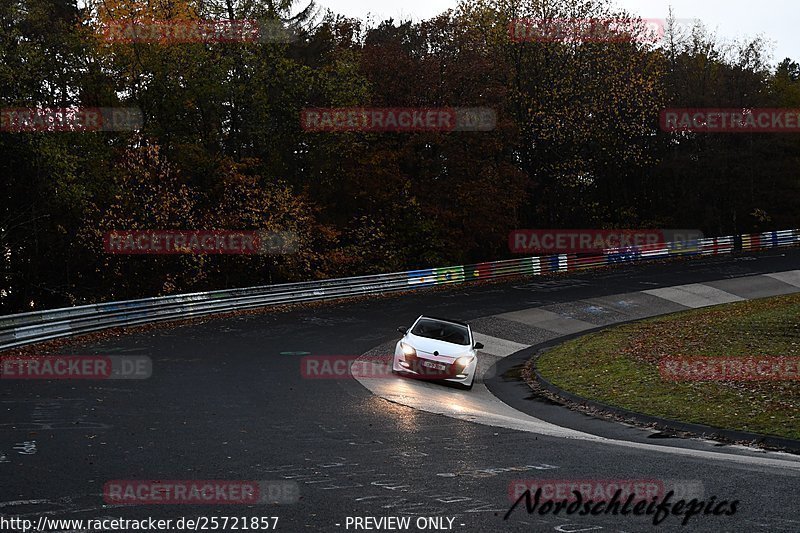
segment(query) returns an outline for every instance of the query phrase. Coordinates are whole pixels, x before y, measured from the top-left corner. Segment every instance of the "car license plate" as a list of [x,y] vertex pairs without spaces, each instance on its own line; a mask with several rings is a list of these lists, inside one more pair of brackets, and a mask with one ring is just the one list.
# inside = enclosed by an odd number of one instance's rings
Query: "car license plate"
[[421,361],[421,365],[425,367],[443,371],[448,367],[444,364],[436,363],[432,361]]

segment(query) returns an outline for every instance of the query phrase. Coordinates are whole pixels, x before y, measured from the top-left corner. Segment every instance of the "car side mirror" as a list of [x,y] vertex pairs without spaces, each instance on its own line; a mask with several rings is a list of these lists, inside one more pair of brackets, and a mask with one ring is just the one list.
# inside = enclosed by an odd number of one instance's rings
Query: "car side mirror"
[[480,350],[484,348],[484,344],[483,344],[480,342],[476,342],[474,346],[474,347],[476,350]]
[[403,327],[399,327],[398,326],[397,331],[405,335],[408,331],[408,328]]

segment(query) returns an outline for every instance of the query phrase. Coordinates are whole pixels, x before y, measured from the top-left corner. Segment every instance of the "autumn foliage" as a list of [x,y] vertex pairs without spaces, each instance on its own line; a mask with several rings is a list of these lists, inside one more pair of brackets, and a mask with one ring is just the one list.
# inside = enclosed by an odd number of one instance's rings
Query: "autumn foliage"
[[[156,1],[106,0],[79,7],[69,0],[11,0],[0,5],[0,107],[137,107],[145,120],[139,132],[0,133],[0,258],[0,313],[100,301],[484,261],[508,257],[507,236],[513,229],[545,227],[629,227],[698,228],[710,235],[798,227],[798,139],[786,134],[689,135],[661,132],[658,113],[666,107],[800,107],[800,66],[788,59],[773,67],[761,41],[725,44],[696,26],[687,34],[669,33],[661,44],[646,43],[624,34],[606,42],[513,41],[507,28],[513,20],[528,17],[619,17],[605,0],[469,0],[431,20],[369,24],[287,1]],[[291,231],[298,239],[297,254],[248,256],[114,256],[103,252],[102,235],[111,230],[174,229]],[[340,107],[491,108],[498,117],[493,131],[390,133],[363,132],[313,133],[300,128],[303,109]],[[269,28],[283,27],[292,38],[267,42],[111,42],[103,38],[104,24],[143,21],[255,20]]]

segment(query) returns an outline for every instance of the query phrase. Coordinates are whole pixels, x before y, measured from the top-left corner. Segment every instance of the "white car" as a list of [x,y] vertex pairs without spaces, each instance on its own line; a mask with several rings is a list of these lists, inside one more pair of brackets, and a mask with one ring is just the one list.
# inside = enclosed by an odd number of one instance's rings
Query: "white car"
[[483,348],[483,344],[475,342],[469,325],[458,321],[430,317],[420,316],[410,328],[401,327],[397,330],[405,335],[396,345],[392,368],[393,372],[423,379],[440,380],[457,384],[466,389],[472,389],[477,367],[477,351]]

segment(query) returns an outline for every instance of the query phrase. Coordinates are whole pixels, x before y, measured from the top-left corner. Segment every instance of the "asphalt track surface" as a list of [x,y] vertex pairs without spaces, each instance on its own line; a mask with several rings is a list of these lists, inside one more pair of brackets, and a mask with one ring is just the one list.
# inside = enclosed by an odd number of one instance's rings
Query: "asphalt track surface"
[[[190,325],[137,332],[62,349],[63,354],[146,355],[154,361],[152,378],[139,381],[0,381],[0,517],[95,519],[113,517],[175,519],[181,517],[278,516],[277,531],[368,531],[348,526],[347,517],[411,517],[410,531],[436,531],[414,527],[417,517],[452,518],[452,531],[603,531],[612,532],[667,531],[800,532],[800,464],[795,457],[718,445],[718,451],[745,459],[725,461],[694,454],[661,453],[646,446],[620,446],[597,439],[581,439],[487,425],[424,411],[382,399],[354,379],[311,380],[301,376],[300,357],[287,352],[358,356],[397,340],[396,326],[408,325],[421,313],[470,321],[533,307],[655,288],[800,269],[800,250],[785,250],[733,258],[723,257],[666,264],[644,265],[483,286],[467,285],[445,290],[245,316],[207,319]],[[557,480],[660,480],[701,487],[705,499],[739,501],[735,516],[695,516],[684,526],[672,515],[655,527],[651,516],[527,514],[523,505],[503,520],[511,504],[508,485],[514,480],[534,478]],[[103,485],[110,480],[291,480],[299,485],[300,501],[284,505],[107,505],[102,498]],[[414,384],[458,398],[466,392],[430,383]],[[665,443],[651,438],[656,445],[681,445],[686,449],[709,447],[709,443]],[[561,415],[549,413],[550,421],[558,423]],[[597,429],[587,421],[580,431]]]

